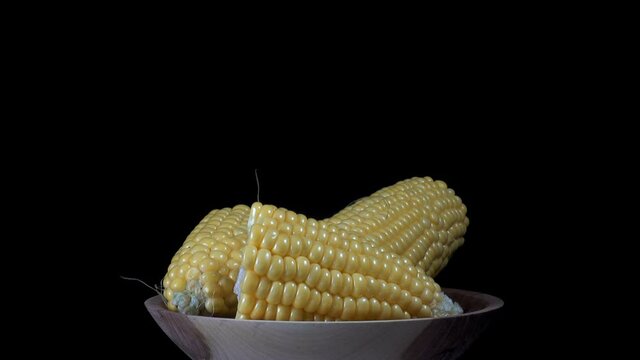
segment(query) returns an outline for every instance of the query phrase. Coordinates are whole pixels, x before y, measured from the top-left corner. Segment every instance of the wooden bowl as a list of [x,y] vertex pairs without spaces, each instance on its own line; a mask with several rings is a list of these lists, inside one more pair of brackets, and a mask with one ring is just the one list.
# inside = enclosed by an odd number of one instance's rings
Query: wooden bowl
[[193,359],[376,359],[454,359],[460,356],[487,326],[490,320],[503,305],[503,301],[490,295],[457,289],[444,289],[445,293],[461,305],[466,312],[461,315],[443,318],[373,321],[327,322],[315,322],[244,320],[199,316],[190,316],[168,311],[159,295],[149,299],[144,303],[153,318],[174,343]]

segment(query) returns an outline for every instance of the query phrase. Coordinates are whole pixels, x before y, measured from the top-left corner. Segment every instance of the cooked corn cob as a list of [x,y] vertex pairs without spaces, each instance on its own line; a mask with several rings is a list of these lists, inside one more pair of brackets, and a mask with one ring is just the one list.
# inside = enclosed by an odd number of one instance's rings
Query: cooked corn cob
[[164,295],[168,302],[169,309],[189,314],[214,314],[218,316],[234,316],[236,312],[237,298],[233,290],[242,258],[241,251],[246,242],[249,207],[245,205],[237,205],[233,209],[227,208],[211,211],[193,230],[173,258],[163,281]]
[[239,298],[236,319],[296,320],[352,320],[397,319],[416,317],[432,317],[432,310],[445,299],[438,285],[419,268],[410,264],[407,259],[388,252],[384,252],[367,241],[361,241],[356,233],[310,219],[282,208],[254,203],[248,221],[249,237],[244,252],[241,270],[236,287]]
[[375,245],[384,252],[392,252],[408,258],[412,264],[425,269],[427,275],[434,277],[447,263],[450,256],[464,241],[464,237],[469,221],[466,215],[466,208],[459,197],[441,181],[433,181],[430,177],[408,179],[382,189],[370,196],[360,199],[324,222],[335,225],[340,229],[348,229],[355,232],[363,239]]
[[[468,224],[465,206],[444,183],[427,177],[409,179],[383,189],[366,198],[360,199],[331,218],[319,221],[268,205],[254,204],[251,211],[244,205],[212,211],[195,228],[173,258],[163,282],[165,297],[171,310],[192,314],[236,315],[237,298],[232,289],[235,283],[241,306],[237,313],[237,318],[285,318],[290,310],[288,317],[293,320],[300,318],[322,320],[347,319],[399,318],[457,313],[460,309],[452,305],[429,276],[435,276],[446,264],[451,253],[464,241],[462,237]],[[290,245],[275,243],[279,236],[289,238]],[[237,282],[240,263],[247,263],[241,279]],[[267,229],[275,239],[265,240]],[[289,303],[294,289],[297,302]],[[352,305],[361,310],[352,316]],[[248,230],[251,244],[246,248]],[[285,245],[290,253],[281,254]],[[261,266],[269,266],[264,275]],[[324,312],[330,302],[331,312]],[[372,312],[363,311],[368,306]]]

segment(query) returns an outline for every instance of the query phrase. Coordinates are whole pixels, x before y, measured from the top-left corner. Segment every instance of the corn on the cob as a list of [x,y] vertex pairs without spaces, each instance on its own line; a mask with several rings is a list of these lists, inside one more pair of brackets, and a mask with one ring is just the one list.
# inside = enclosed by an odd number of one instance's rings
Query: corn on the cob
[[249,207],[245,205],[238,205],[232,209],[228,208],[211,211],[193,230],[173,258],[163,281],[164,295],[168,302],[169,309],[189,314],[214,314],[218,316],[234,316],[236,312],[237,298],[233,290],[242,258],[241,251],[246,242]]
[[[427,177],[405,180],[357,201],[329,219],[317,221],[284,209],[257,203],[251,209],[244,205],[213,211],[195,228],[173,258],[163,282],[169,309],[189,314],[211,314],[241,318],[308,320],[339,320],[439,316],[462,312],[442,292],[430,276],[435,276],[446,264],[451,253],[462,244],[467,225],[466,208],[458,197],[442,182]],[[240,263],[246,264],[239,276]],[[235,284],[238,297],[231,291]]]
[[355,232],[363,239],[375,245],[384,252],[392,252],[405,257],[413,264],[425,269],[427,275],[435,277],[447,263],[451,254],[464,242],[464,235],[469,222],[466,216],[466,208],[459,197],[441,181],[433,181],[430,177],[408,179],[382,189],[368,197],[360,199],[324,222],[335,225],[340,229],[349,229]]
[[310,219],[282,208],[254,203],[248,220],[249,236],[244,252],[241,271],[236,288],[239,298],[236,319],[296,320],[351,320],[396,319],[432,316],[432,310],[444,300],[439,286],[419,268],[413,265],[405,258],[384,251],[365,241],[361,241],[356,233]]

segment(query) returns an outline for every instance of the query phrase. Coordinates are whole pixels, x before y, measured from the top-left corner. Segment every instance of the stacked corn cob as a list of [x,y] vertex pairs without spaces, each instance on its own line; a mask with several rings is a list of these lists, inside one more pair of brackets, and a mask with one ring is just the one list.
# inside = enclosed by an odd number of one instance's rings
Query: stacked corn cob
[[406,257],[411,263],[424,269],[427,275],[434,277],[447,263],[450,256],[464,241],[463,237],[469,222],[466,216],[466,208],[459,197],[441,181],[434,181],[429,177],[404,180],[392,186],[384,188],[370,196],[359,200],[326,221],[345,229],[351,229],[360,235],[364,240],[377,246],[382,252],[391,252]]
[[329,219],[318,221],[282,208],[256,203],[250,208],[241,204],[232,209],[214,210],[195,228],[173,259],[163,283],[170,309],[190,314],[214,314],[218,316],[235,316],[240,319],[301,320],[360,320],[442,316],[461,312],[460,308],[444,295],[432,278],[445,266],[452,252],[462,244],[467,225],[466,210],[459,197],[441,181],[434,181],[428,177],[405,180],[357,201]]
[[245,205],[238,205],[231,209],[213,210],[197,225],[187,238],[172,260],[167,273],[163,280],[164,296],[167,300],[169,309],[189,314],[207,313],[223,316],[232,316],[236,314],[237,298],[232,290],[238,275],[240,264],[242,260],[241,249],[245,246],[247,237],[247,222],[250,208]]

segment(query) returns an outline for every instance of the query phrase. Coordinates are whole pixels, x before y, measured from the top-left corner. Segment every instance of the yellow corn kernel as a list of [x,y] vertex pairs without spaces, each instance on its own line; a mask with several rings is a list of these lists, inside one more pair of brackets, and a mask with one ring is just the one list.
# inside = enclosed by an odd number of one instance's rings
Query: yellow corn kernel
[[280,304],[283,294],[284,286],[281,282],[277,281],[275,281],[272,285],[268,295],[266,299],[269,304]]
[[322,297],[321,293],[314,289],[310,290],[310,295],[308,300],[304,307],[305,312],[315,314],[318,310],[320,306]]
[[356,304],[356,312],[355,319],[358,320],[364,320],[368,318],[369,318],[370,310],[370,303],[368,299],[364,297],[361,297],[357,299]]
[[311,292],[309,288],[305,283],[301,284],[297,287],[297,291],[293,303],[294,308],[303,309],[307,304],[308,303],[311,296]]

